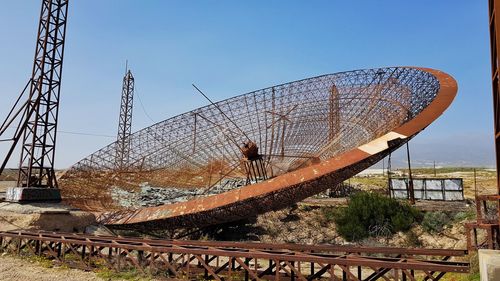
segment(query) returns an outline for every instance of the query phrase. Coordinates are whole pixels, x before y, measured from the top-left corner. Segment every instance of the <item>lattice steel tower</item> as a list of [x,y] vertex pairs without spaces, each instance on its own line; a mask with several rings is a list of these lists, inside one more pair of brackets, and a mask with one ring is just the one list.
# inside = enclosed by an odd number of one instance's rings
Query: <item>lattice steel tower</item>
[[31,81],[29,98],[25,112],[25,117],[28,121],[24,131],[19,170],[18,187],[34,187],[57,188],[57,184],[54,169],[55,146],[61,81],[68,6],[68,0],[44,0],[42,3],[33,69]]
[[123,80],[121,103],[118,132],[117,139],[116,165],[118,169],[126,169],[129,162],[130,144],[131,146],[130,139],[132,123],[133,98],[134,92],[134,78],[130,70],[126,70],[126,73]]

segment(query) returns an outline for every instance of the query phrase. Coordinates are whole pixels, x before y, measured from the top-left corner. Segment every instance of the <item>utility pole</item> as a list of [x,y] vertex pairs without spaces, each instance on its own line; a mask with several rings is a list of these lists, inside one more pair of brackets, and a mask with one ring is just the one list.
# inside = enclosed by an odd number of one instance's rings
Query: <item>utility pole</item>
[[412,174],[411,167],[411,163],[409,147],[409,142],[407,142],[406,145],[407,151],[408,169],[408,190],[410,202],[413,206],[415,203],[414,188]]
[[130,138],[132,126],[132,114],[133,106],[134,86],[135,80],[130,70],[126,66],[126,72],[123,80],[121,102],[118,131],[117,137],[116,148],[116,168],[120,170],[124,170],[129,168],[131,142]]

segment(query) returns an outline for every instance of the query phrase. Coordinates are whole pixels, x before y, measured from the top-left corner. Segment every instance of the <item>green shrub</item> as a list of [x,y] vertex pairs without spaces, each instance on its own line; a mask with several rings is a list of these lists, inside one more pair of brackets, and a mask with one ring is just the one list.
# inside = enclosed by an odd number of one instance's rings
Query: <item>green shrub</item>
[[447,224],[448,225],[451,221],[451,219],[446,213],[438,211],[438,212],[426,212],[422,221],[422,226],[424,230],[430,233],[432,233],[441,232]]
[[456,213],[452,220],[455,222],[461,222],[467,220],[472,220],[476,218],[476,211],[474,210],[466,210],[468,211],[463,211]]
[[321,209],[320,209],[323,216],[326,220],[327,221],[333,221],[337,215],[335,207],[325,206],[327,207],[321,207]]
[[405,231],[409,230],[412,224],[419,219],[421,215],[418,210],[408,205],[380,194],[375,193],[359,192],[351,198],[347,207],[338,210],[335,215],[334,220],[339,234],[348,241],[355,241],[363,239],[370,236],[388,236],[400,231]]

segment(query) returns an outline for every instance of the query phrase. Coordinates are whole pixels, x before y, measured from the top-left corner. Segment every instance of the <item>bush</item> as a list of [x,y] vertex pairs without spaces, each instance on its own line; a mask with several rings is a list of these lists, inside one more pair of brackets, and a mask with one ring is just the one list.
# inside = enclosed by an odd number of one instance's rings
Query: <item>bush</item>
[[347,207],[338,210],[334,218],[335,223],[339,234],[348,241],[355,241],[363,239],[370,236],[388,236],[400,231],[406,231],[410,229],[411,225],[421,217],[420,211],[408,205],[380,194],[374,193],[361,192],[356,194],[351,198]]
[[327,207],[321,207],[320,209],[323,216],[326,220],[327,221],[333,221],[337,215],[337,212],[335,207],[325,206]]
[[469,210],[465,211],[457,212],[453,218],[453,222],[461,222],[467,220],[472,220],[476,218],[476,211],[474,210]]
[[426,212],[422,221],[422,226],[424,230],[430,233],[432,233],[441,232],[447,224],[448,225],[451,221],[451,219],[446,213],[437,211],[439,212]]

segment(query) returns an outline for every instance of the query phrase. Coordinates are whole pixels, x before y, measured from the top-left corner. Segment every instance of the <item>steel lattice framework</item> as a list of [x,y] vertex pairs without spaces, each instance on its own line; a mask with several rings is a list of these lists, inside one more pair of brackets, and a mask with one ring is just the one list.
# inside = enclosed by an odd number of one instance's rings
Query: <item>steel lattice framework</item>
[[135,80],[130,70],[128,70],[125,75],[123,79],[120,113],[119,119],[119,123],[116,146],[117,147],[116,156],[116,167],[119,169],[126,169],[129,162],[129,157],[131,146],[130,142],[130,138],[132,127],[132,118],[133,102],[134,88]]
[[26,257],[39,256],[58,264],[89,271],[105,267],[116,271],[136,269],[138,273],[148,276],[159,275],[170,278],[191,280],[196,279],[224,281],[241,280],[291,280],[348,280],[352,281],[385,280],[440,280],[447,272],[466,273],[470,272],[470,264],[462,261],[467,254],[467,250],[392,248],[341,246],[335,245],[275,244],[244,242],[231,242],[168,240],[107,236],[93,236],[84,234],[43,232],[12,231],[0,233],[0,252]]
[[[456,92],[456,83],[450,76],[435,70],[406,67],[391,67],[344,72],[320,76],[267,88],[221,101],[166,120],[132,134],[130,138],[131,147],[127,174],[114,169],[118,142],[110,144],[75,164],[60,181],[65,197],[74,204],[89,209],[108,211],[118,207],[109,196],[110,188],[134,189],[146,181],[150,186],[195,189],[197,195],[190,201],[157,207],[104,213],[101,219],[104,223],[124,225],[133,224],[146,224],[151,227],[199,225],[238,219],[246,216],[284,207],[326,189],[368,167],[402,144],[429,124],[450,104]],[[236,179],[246,180],[247,186],[206,198],[207,191]],[[258,176],[264,173],[249,166],[259,158],[269,179]],[[442,90],[446,92],[442,101],[437,101],[436,97]],[[97,204],[91,204],[92,199],[99,198]],[[429,108],[438,107],[429,113]]]
[[46,187],[53,188],[57,186],[54,170],[54,162],[59,101],[63,59],[68,5],[68,0],[47,0],[42,2],[35,58],[31,80],[29,100],[25,112],[27,123],[24,132],[21,154],[20,169],[18,181],[18,186]]

